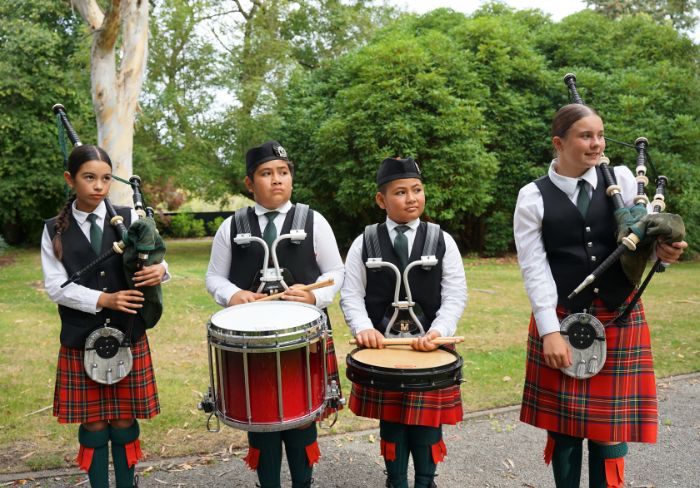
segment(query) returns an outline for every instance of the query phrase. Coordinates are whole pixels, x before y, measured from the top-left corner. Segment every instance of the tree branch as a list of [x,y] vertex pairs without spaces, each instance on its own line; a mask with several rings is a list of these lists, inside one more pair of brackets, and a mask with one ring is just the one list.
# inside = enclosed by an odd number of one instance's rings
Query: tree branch
[[104,20],[104,14],[95,0],[65,0],[72,8],[76,8],[81,16],[87,23],[92,33],[99,30]]

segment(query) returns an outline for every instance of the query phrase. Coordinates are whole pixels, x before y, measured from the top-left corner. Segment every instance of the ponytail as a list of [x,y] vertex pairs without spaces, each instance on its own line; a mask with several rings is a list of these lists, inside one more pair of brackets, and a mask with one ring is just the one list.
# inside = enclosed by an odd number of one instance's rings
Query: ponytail
[[72,213],[72,205],[76,198],[76,194],[72,194],[69,198],[57,217],[54,226],[55,233],[52,241],[52,245],[55,257],[59,260],[62,260],[62,235],[70,225],[70,217]]

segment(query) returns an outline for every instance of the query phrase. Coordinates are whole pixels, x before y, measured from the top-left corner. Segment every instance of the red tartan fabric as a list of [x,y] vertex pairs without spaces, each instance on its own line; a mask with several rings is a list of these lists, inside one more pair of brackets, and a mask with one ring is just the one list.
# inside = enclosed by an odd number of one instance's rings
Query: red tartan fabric
[[[545,365],[542,355],[542,343],[533,317],[530,322],[527,352],[526,374],[520,419],[524,422],[541,428],[571,436],[609,442],[655,442],[657,437],[657,406],[655,380],[649,333],[642,304],[638,301],[625,324],[612,323],[606,327],[607,357],[604,367],[596,376],[585,380],[575,379]],[[605,325],[619,314],[626,303],[618,310],[609,313],[598,299],[589,312],[594,315]],[[561,320],[566,314],[566,310],[558,309],[557,314]]]
[[443,424],[455,424],[463,419],[463,412],[459,385],[437,390],[422,392],[406,392],[382,390],[353,383],[350,397],[349,408],[355,415],[410,425],[419,425],[433,427],[437,427]]
[[147,419],[157,415],[160,411],[156,383],[151,360],[150,351],[146,334],[132,345],[133,367],[129,375],[116,384],[104,385],[92,381],[85,372],[83,363],[84,353],[82,349],[61,346],[58,357],[57,373],[54,397],[53,415],[57,417],[60,423],[82,423],[113,419],[128,419],[132,418]]

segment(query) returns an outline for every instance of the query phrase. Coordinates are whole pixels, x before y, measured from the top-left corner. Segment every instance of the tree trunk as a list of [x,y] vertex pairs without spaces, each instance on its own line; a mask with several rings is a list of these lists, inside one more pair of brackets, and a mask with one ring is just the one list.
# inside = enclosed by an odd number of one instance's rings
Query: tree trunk
[[[113,165],[113,173],[117,176],[127,179],[132,175],[133,167],[132,153],[133,149],[134,121],[145,70],[147,56],[149,4],[147,0],[111,0],[110,8],[104,14],[95,0],[70,0],[87,23],[93,35],[91,58],[92,99],[96,117],[98,144],[110,155]],[[110,200],[118,205],[131,205],[131,189],[126,185],[115,183],[110,190]],[[121,33],[121,39],[118,62],[116,53],[117,40]]]

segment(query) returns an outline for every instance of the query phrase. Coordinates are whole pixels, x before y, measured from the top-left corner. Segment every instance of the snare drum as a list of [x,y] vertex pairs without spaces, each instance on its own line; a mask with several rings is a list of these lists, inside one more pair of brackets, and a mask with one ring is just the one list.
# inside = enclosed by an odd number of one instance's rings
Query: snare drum
[[214,394],[215,411],[218,418],[226,424],[246,431],[263,432],[280,431],[302,426],[316,419],[324,408],[328,372],[326,364],[326,315],[313,305],[278,301],[274,302],[255,302],[227,308],[218,312],[211,317],[208,328],[210,380]]
[[346,375],[353,383],[382,390],[399,391],[427,391],[445,388],[461,383],[463,361],[460,355],[453,350],[442,347],[430,352],[423,352],[414,350],[409,346],[391,346],[382,349],[360,348],[355,349],[349,353],[346,359],[347,364]]

